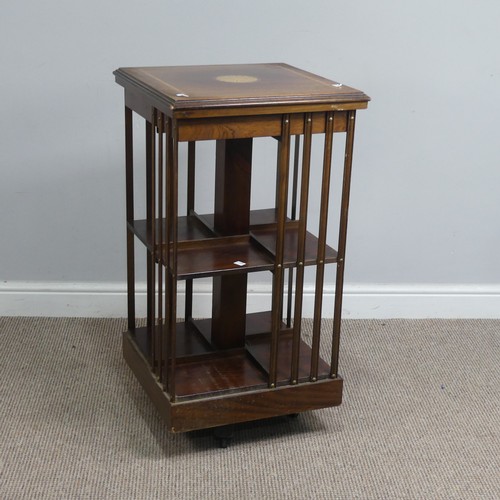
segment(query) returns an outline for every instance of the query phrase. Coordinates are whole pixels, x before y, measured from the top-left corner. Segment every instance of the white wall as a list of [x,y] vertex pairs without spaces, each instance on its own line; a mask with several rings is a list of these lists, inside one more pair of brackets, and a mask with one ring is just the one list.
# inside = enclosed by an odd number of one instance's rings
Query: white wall
[[500,152],[498,136],[500,109],[500,4],[494,0],[455,2],[451,0],[406,2],[384,0],[334,1],[255,1],[91,0],[84,2],[22,0],[2,3],[0,22],[0,140],[0,314],[69,314],[124,315],[123,284],[125,278],[123,94],[111,73],[117,66],[129,66],[270,62],[283,61],[359,88],[372,97],[368,110],[358,112],[346,275],[346,313],[352,317],[416,316],[493,316],[500,311]]

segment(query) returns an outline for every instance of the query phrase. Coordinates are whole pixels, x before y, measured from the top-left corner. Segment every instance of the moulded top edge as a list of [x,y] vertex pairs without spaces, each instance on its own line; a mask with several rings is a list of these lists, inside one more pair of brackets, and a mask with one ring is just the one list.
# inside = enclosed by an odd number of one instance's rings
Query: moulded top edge
[[114,72],[117,82],[124,87],[133,89],[154,100],[160,100],[176,110],[189,109],[220,108],[254,106],[267,106],[289,104],[306,104],[356,102],[365,103],[371,99],[362,92],[346,85],[330,80],[282,63],[270,63],[268,64],[248,64],[201,66],[176,66],[120,68]]

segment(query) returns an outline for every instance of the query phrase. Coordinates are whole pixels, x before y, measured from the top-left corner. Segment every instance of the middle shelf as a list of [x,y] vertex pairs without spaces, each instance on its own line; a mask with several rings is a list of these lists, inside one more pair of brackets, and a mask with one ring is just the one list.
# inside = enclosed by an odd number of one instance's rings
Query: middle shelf
[[[250,211],[249,234],[221,236],[214,230],[214,214],[202,215],[194,214],[178,218],[177,279],[184,279],[227,274],[272,270],[274,266],[277,236],[276,210],[272,209]],[[129,229],[140,239],[160,262],[163,258],[167,233],[166,220],[155,220],[155,238],[157,243],[153,244],[153,230],[146,220],[136,220],[129,224]],[[299,237],[299,221],[287,219],[285,226],[284,257],[283,267],[293,267],[297,265],[297,249]],[[304,266],[317,264],[318,238],[307,230],[305,241],[305,251]],[[324,263],[335,263],[337,258],[337,252],[326,244]]]

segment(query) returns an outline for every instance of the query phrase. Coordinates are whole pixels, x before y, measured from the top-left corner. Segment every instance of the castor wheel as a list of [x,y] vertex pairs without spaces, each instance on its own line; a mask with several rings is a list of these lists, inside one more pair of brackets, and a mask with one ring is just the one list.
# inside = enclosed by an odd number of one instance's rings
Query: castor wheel
[[219,448],[223,448],[224,449],[228,447],[231,441],[231,439],[229,438],[219,438],[218,441]]
[[220,448],[227,448],[231,442],[233,438],[234,433],[234,429],[233,425],[228,425],[226,426],[218,427],[214,429],[214,436]]

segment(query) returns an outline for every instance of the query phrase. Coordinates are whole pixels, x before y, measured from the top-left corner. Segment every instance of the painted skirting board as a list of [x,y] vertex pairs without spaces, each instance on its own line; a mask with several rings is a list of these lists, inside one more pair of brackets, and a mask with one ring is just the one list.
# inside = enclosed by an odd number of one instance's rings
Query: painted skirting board
[[[346,284],[344,288],[343,318],[500,318],[500,285],[379,284]],[[125,283],[59,283],[3,282],[0,286],[0,316],[104,317],[126,317],[126,302]],[[270,309],[271,299],[270,285],[249,284],[248,303],[249,312]],[[194,315],[198,317],[211,316],[211,287],[208,283],[195,286]],[[303,317],[313,317],[314,289],[305,285],[304,292]],[[334,287],[324,287],[323,317],[331,317],[333,312]],[[138,284],[137,316],[145,316],[145,284]],[[183,286],[179,286],[179,313],[183,312]]]

